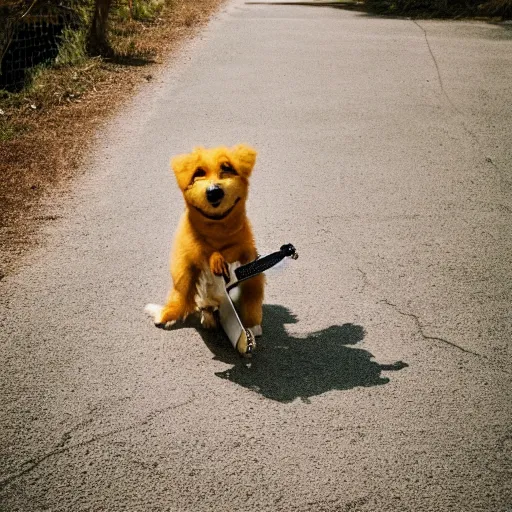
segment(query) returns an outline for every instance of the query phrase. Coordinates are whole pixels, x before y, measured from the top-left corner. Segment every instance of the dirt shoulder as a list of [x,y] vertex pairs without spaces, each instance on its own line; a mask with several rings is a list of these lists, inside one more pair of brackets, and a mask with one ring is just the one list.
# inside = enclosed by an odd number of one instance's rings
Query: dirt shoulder
[[151,81],[158,66],[179,49],[181,44],[196,33],[220,7],[224,0],[175,0],[150,22],[114,22],[111,31],[111,39],[117,55],[114,59],[86,58],[76,65],[46,69],[41,72],[30,89],[21,94],[0,97],[0,126],[2,134],[0,141],[0,242],[2,249],[0,256],[0,279],[14,271],[30,249],[42,242],[41,227],[58,217],[59,194],[65,194],[73,180],[80,172],[80,166],[91,145],[96,130],[108,120],[129,99],[140,84]]

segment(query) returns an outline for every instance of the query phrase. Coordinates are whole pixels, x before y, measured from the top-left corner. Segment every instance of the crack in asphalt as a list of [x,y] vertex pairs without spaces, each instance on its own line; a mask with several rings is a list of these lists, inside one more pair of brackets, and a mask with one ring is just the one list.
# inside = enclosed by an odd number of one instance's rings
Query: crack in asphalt
[[457,349],[465,353],[487,360],[502,371],[502,372],[510,375],[512,373],[501,366],[494,360],[488,356],[465,348],[444,338],[436,336],[431,336],[425,333],[424,328],[418,316],[413,313],[407,313],[399,309],[397,305],[392,303],[387,299],[378,301],[394,308],[400,315],[412,318],[414,321],[421,336],[426,340],[437,341]]
[[[429,41],[426,29],[419,23],[415,20],[411,20],[424,34],[425,41],[431,57],[436,69],[439,85],[443,95],[454,110],[463,118],[467,117],[456,105],[448,94],[445,89],[439,65],[433,51]],[[471,136],[483,154],[484,152],[478,137],[473,131],[469,129],[464,120],[461,120],[461,124],[464,130]],[[500,169],[490,157],[486,155],[485,161],[490,164],[495,170],[500,171]]]
[[21,465],[29,465],[28,467],[6,477],[0,481],[0,490],[2,490],[16,480],[34,470],[45,461],[52,457],[75,449],[84,447],[116,434],[126,432],[147,424],[161,414],[165,412],[179,408],[189,404],[195,400],[195,396],[193,396],[184,402],[152,411],[143,419],[125,427],[116,429],[94,436],[90,439],[67,446],[64,445],[71,439],[71,434],[87,424],[92,422],[92,419],[80,422],[62,435],[60,441],[55,445],[54,449],[43,455],[35,460],[30,458]]
[[400,310],[398,306],[388,301],[388,299],[385,299],[378,301],[392,307],[394,307],[398,313],[404,316],[410,317],[414,319],[417,326],[419,332],[423,338],[428,340],[439,341],[449,345],[462,351],[476,356],[481,357],[488,358],[485,355],[466,349],[463,347],[446,339],[435,336],[432,336],[425,334],[423,326],[418,316],[412,313],[406,313]]
[[[393,307],[400,315],[412,318],[416,325],[418,331],[423,339],[442,343],[457,349],[465,353],[487,360],[495,365],[503,372],[510,375],[512,372],[505,369],[488,356],[465,348],[444,338],[429,335],[425,333],[425,329],[418,315],[402,311],[396,304],[392,303],[387,299],[378,300],[379,303],[383,303],[390,307]],[[363,293],[366,287],[375,287],[368,278],[368,274],[357,266],[356,270],[361,274],[362,280],[362,284],[358,293]]]
[[360,269],[361,268],[356,268],[356,269],[362,276],[362,285],[359,291],[359,293],[363,293],[365,290],[367,286],[371,286],[371,282],[369,281],[367,273]]
[[[447,100],[455,111],[462,116],[464,116],[464,114],[455,104],[445,90],[440,69],[436,58],[431,47],[428,37],[426,29],[420,25],[417,21],[411,20],[423,33],[430,54],[434,64],[437,72],[437,76],[441,91]],[[476,137],[473,133],[469,132],[472,136],[476,138]]]

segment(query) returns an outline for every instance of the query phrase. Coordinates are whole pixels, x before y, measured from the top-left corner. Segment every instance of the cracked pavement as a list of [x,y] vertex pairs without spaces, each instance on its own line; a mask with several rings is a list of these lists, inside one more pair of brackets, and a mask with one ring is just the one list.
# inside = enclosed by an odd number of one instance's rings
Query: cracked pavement
[[[511,357],[512,249],[511,163],[512,32],[509,25],[377,18],[353,11],[286,5],[247,5],[237,0],[227,3],[220,14],[99,134],[96,148],[69,198],[48,206],[56,219],[45,227],[45,243],[0,282],[1,399],[0,430],[0,510],[11,511],[382,511],[510,511],[512,507]],[[283,271],[269,273],[262,339],[252,361],[240,360],[220,333],[204,332],[191,322],[169,332],[154,328],[142,311],[147,302],[163,301],[168,287],[167,261],[170,241],[182,208],[182,198],[168,169],[169,157],[198,145],[234,144],[243,141],[260,151],[251,186],[249,212],[261,254],[291,241],[301,256]]]

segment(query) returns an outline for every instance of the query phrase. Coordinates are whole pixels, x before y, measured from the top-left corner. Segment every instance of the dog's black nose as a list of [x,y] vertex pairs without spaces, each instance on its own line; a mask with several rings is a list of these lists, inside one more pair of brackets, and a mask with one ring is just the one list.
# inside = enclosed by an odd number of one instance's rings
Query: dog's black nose
[[223,190],[222,189],[219,185],[212,185],[208,187],[206,191],[206,195],[207,199],[212,205],[217,206],[215,203],[219,203],[225,195]]

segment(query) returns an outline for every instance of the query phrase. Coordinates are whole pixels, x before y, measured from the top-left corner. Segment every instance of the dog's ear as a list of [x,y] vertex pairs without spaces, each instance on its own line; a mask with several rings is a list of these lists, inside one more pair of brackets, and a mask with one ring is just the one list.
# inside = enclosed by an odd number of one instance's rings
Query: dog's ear
[[171,159],[171,167],[173,170],[177,180],[179,187],[184,190],[188,186],[190,182],[191,176],[191,170],[195,169],[195,166],[197,162],[197,155],[193,153],[189,154],[184,154],[176,156]]
[[252,148],[244,144],[239,144],[230,149],[230,153],[234,164],[240,175],[247,179],[250,176],[256,161],[257,152]]

